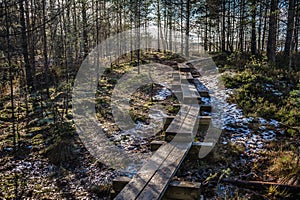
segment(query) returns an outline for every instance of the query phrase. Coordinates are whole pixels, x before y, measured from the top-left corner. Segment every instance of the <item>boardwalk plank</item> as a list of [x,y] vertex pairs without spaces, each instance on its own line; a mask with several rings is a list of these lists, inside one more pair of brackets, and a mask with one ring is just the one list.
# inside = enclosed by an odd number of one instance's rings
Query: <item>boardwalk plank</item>
[[173,143],[174,147],[174,148],[167,158],[155,174],[142,192],[137,199],[142,200],[161,199],[163,195],[166,190],[169,183],[172,177],[174,176],[180,165],[182,163],[188,152],[191,147],[192,142],[180,142],[176,143]]
[[146,164],[144,164],[142,168],[139,171],[126,186],[117,196],[115,199],[118,200],[126,200],[135,199],[144,188],[148,182],[154,175],[157,170],[160,166],[165,160],[174,147],[174,146],[169,144],[165,144],[157,150],[154,154]]
[[[161,199],[168,185],[191,148],[195,131],[195,125],[198,126],[198,117],[200,110],[200,105],[197,104],[200,97],[195,87],[195,86],[189,84],[187,78],[191,78],[190,73],[186,73],[187,76],[179,74],[181,73],[173,73],[172,89],[180,90],[183,100],[179,114],[174,119],[166,130],[166,134],[177,134],[172,142],[162,145],[131,180],[119,194],[115,199],[120,200],[141,199],[145,200],[152,199]],[[182,63],[179,67],[181,72],[188,72],[190,71],[190,67]],[[188,103],[184,101],[188,99]]]

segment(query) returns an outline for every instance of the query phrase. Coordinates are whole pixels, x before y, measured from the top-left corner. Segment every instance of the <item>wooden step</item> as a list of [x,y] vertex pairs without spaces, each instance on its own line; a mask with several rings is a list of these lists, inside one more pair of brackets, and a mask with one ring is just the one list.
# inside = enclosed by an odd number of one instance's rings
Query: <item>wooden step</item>
[[199,123],[200,125],[205,124],[209,124],[211,121],[211,116],[199,116]]
[[[213,143],[211,142],[194,142],[193,141],[192,146],[187,155],[187,158],[192,159],[196,159],[200,158],[198,156],[200,149],[202,146],[211,147],[213,146]],[[155,151],[163,145],[166,144],[166,141],[152,141],[150,144],[151,151]]]
[[[155,140],[150,143],[150,147],[151,151],[155,151],[163,145],[167,143],[166,141],[159,140]],[[192,145],[191,150],[198,149],[200,148],[198,147],[205,146],[211,146],[214,144],[211,142],[192,142]]]
[[176,91],[181,92],[181,84],[177,84],[173,83],[171,86],[171,88],[172,92]]
[[[201,183],[196,182],[178,181],[171,181],[166,190],[165,194],[162,198],[163,200],[172,199],[182,199],[191,200],[200,199],[200,193]],[[114,198],[126,185],[128,183],[132,180],[130,179],[132,178],[122,176],[115,178],[113,181],[113,188],[111,197]]]
[[179,63],[178,66],[178,70],[181,72],[190,72],[190,67],[187,65],[183,63]]
[[183,104],[181,107],[180,111],[178,113],[174,118],[172,122],[169,126],[166,131],[166,135],[168,133],[174,134],[178,133],[191,134],[194,132],[194,127],[197,121],[199,113],[199,105],[191,105],[191,106]]
[[188,104],[200,104],[202,103],[201,98],[201,97],[198,92],[194,85],[188,84],[181,84],[182,95],[183,97],[183,102],[181,103]]
[[200,105],[200,112],[204,112],[203,111],[207,112],[211,112],[212,110],[212,109],[211,105],[203,104],[205,105]]
[[184,72],[186,73],[181,73],[180,75],[180,79],[182,83],[186,83],[186,81],[189,83],[193,84],[194,82],[194,78],[190,72]]
[[186,156],[191,146],[191,143],[186,142],[175,142],[173,143],[169,143],[162,146],[158,149],[150,159],[139,171],[130,181],[116,197],[115,199],[119,200],[136,199],[144,199],[142,200],[151,199],[161,199],[166,191],[168,185]]
[[115,198],[119,200],[124,199],[161,199],[163,196],[172,178],[187,155],[192,145],[192,139],[186,139],[185,134],[188,133],[193,133],[194,122],[196,124],[197,117],[200,110],[199,105],[187,105],[183,104],[180,110],[180,114],[175,117],[170,126],[174,123],[174,120],[179,119],[180,126],[177,130],[177,135],[173,141],[165,144],[160,147],[153,155],[148,162],[146,162],[138,172],[125,187]]
[[209,92],[210,91],[203,90],[202,91],[198,91],[198,93],[199,93],[201,97],[210,97]]

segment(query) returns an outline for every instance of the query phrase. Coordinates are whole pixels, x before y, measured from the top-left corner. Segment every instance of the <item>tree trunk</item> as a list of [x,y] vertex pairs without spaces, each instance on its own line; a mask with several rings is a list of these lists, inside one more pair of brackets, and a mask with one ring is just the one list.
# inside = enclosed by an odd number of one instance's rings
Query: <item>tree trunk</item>
[[260,2],[259,5],[260,6],[259,13],[259,19],[258,34],[258,42],[257,49],[258,53],[260,53],[261,47],[261,35],[262,31],[261,33],[262,23],[262,18],[263,6],[263,2]]
[[87,10],[86,5],[87,7],[86,0],[82,0],[82,26],[83,30],[82,34],[83,40],[83,53],[84,53],[83,57],[85,58],[88,54],[88,40],[87,23]]
[[47,43],[46,26],[46,0],[43,0],[43,8],[42,13],[43,11],[43,52],[44,58],[45,76],[45,81],[46,91],[47,99],[51,98],[50,97],[49,88],[49,69],[48,58]]
[[271,0],[270,18],[269,25],[269,33],[267,47],[267,55],[268,59],[274,63],[275,63],[276,43],[277,22],[276,18],[277,7],[277,0]]
[[232,52],[233,50],[231,44],[230,36],[231,36],[232,29],[231,24],[231,20],[230,22],[231,18],[230,14],[231,10],[231,3],[229,0],[228,4],[227,15],[227,42],[226,49],[227,51],[231,51]]
[[252,55],[255,55],[256,53],[256,5],[257,7],[256,2],[256,0],[252,0],[252,4],[251,13],[252,19],[251,23],[252,27],[251,32],[251,51]]
[[75,54],[75,61],[78,60],[78,40],[79,36],[78,36],[77,17],[76,5],[76,1],[74,0],[73,3],[73,13],[72,17],[73,21],[74,33],[74,37],[72,38],[74,38],[73,42]]
[[186,5],[186,25],[185,40],[185,56],[188,57],[189,57],[189,40],[190,26],[189,28],[190,24],[190,0],[187,0]]
[[265,40],[267,29],[267,22],[268,10],[269,0],[266,0],[265,3],[265,10],[264,14],[265,12],[264,16],[265,14],[264,21],[264,25],[262,39],[262,45],[261,50],[264,51],[265,47]]
[[294,28],[294,24],[295,6],[295,0],[289,0],[288,16],[287,29],[286,35],[285,46],[284,51],[285,55],[290,55],[290,53],[292,45],[292,39]]
[[244,46],[244,14],[245,0],[243,0],[241,1],[240,16],[240,31],[239,29],[240,33],[239,32],[240,36],[240,40],[239,38],[240,42],[239,40],[240,46],[240,51],[243,52],[244,48],[243,44]]
[[25,13],[24,6],[24,0],[20,0],[19,4],[20,8],[20,14],[21,32],[22,40],[21,44],[22,48],[22,52],[25,64],[26,76],[26,81],[30,92],[32,92],[35,90],[33,82],[33,76],[32,71],[29,60],[28,45],[26,29]]
[[206,3],[205,8],[205,25],[204,40],[204,50],[207,51],[208,49],[208,10],[207,6],[208,6]]
[[299,14],[300,16],[300,12],[298,9],[296,16],[297,16],[295,21],[294,36],[294,43],[291,44],[293,44],[293,48],[297,54],[298,51],[299,53],[298,48],[299,42],[298,44],[299,38],[299,31],[300,23],[300,19]]
[[184,42],[184,30],[183,26],[184,28],[183,24],[184,10],[183,4],[183,0],[180,0],[181,7],[179,8],[181,8],[180,11],[180,19],[181,17],[180,22],[180,24],[181,28],[180,26],[181,34],[181,43],[180,41],[181,45],[181,53],[183,56]]
[[161,22],[160,6],[160,0],[157,0],[157,14],[158,16],[157,21],[158,19],[157,23],[158,29],[157,35],[158,35],[157,41],[158,45],[158,50],[160,53],[160,36]]
[[173,48],[172,45],[172,2],[169,0],[168,3],[168,20],[169,24],[168,22],[169,26],[169,49],[171,52]]
[[226,0],[222,0],[222,26],[221,41],[221,48],[222,52],[225,52],[225,18],[226,4]]

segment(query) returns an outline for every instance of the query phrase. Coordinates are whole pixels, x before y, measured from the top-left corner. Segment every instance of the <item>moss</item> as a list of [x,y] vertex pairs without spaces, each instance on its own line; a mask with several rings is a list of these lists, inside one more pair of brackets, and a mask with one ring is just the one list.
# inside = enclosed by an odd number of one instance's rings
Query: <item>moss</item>
[[[227,88],[235,88],[234,93],[229,97],[229,101],[238,105],[239,108],[243,109],[244,114],[251,116],[258,116],[270,119],[270,118],[275,119],[289,126],[296,127],[300,119],[300,99],[299,92],[300,85],[294,84],[299,82],[299,72],[292,72],[276,66],[270,66],[264,57],[260,58],[252,56],[245,60],[244,67],[239,69],[235,75],[231,75],[228,73],[222,76],[222,80]],[[237,53],[228,57],[228,67],[235,70],[235,66],[229,66],[233,59],[241,56]]]
[[167,105],[166,108],[167,112],[173,115],[175,115],[179,112],[180,108],[180,106]]
[[38,145],[43,144],[44,140],[44,136],[42,134],[38,134],[36,135],[31,139],[33,140],[31,140],[33,145]]

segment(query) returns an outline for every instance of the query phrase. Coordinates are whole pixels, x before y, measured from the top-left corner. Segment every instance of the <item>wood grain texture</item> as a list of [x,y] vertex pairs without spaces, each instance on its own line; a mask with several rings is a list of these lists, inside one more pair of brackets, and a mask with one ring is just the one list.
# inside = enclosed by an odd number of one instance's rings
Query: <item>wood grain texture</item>
[[139,171],[126,186],[117,196],[115,199],[118,200],[125,200],[136,199],[137,197],[144,188],[148,183],[151,178],[153,177],[157,170],[165,160],[174,147],[174,146],[168,143],[160,147],[154,154],[150,159],[149,161],[145,163],[141,169]]
[[177,171],[180,165],[183,161],[187,154],[187,153],[191,147],[192,142],[176,142],[178,143],[173,143],[174,147],[174,148],[152,178],[144,189],[138,197],[139,200],[161,199],[163,195],[166,190],[169,183]]

